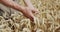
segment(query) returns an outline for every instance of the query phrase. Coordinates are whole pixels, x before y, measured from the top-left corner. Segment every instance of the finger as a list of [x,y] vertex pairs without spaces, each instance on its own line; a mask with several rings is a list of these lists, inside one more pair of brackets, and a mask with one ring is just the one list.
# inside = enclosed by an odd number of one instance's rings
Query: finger
[[25,16],[31,20],[32,21],[34,21],[34,16],[32,12],[30,11],[29,13],[28,11],[26,15],[24,12],[24,16]]
[[34,21],[34,15],[31,13],[29,17],[31,21]]
[[39,12],[38,9],[34,9],[32,12],[36,14],[40,13]]
[[34,16],[32,12],[30,12],[29,15],[30,20],[33,21],[34,21]]

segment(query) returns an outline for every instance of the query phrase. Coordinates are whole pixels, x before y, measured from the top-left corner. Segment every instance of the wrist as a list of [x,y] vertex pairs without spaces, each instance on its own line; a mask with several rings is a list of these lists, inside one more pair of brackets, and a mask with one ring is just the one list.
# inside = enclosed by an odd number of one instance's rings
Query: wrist
[[26,7],[21,6],[21,9],[20,9],[22,12],[25,8]]
[[17,11],[24,12],[22,11],[26,8],[17,4],[16,3],[13,7],[15,8],[13,9],[19,10]]

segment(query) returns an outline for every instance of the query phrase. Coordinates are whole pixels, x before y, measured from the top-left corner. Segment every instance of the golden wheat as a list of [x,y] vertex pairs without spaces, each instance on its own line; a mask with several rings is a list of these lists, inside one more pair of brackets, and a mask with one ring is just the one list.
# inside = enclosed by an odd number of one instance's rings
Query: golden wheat
[[[24,17],[22,13],[18,14],[18,13],[13,14],[9,17],[12,19],[5,20],[1,15],[0,18],[0,32],[60,32],[60,0],[31,0],[31,1],[34,6],[34,7],[38,9],[40,13],[38,14],[34,14],[35,18],[34,16],[34,22],[32,22],[28,19],[25,17]],[[20,3],[18,4],[25,6],[24,2],[22,1],[24,0],[20,0]]]

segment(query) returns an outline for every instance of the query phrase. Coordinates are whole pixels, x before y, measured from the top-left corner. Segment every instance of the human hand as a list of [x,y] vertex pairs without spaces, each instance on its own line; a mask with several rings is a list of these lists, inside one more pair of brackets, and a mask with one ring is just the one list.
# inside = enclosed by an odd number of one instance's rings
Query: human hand
[[25,16],[31,20],[32,21],[34,21],[34,17],[33,13],[30,8],[26,7],[22,10],[24,11],[22,12],[24,16]]

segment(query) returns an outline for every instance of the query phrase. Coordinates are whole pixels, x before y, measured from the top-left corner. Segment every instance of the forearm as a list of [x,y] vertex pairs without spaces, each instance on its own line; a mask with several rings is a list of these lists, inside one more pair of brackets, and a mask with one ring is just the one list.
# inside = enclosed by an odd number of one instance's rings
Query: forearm
[[25,7],[21,6],[13,1],[11,0],[0,0],[1,3],[7,6],[15,9],[22,12],[22,11],[24,8]]
[[24,1],[26,5],[27,6],[33,8],[33,6],[31,2],[29,1],[31,0],[24,0]]

